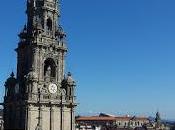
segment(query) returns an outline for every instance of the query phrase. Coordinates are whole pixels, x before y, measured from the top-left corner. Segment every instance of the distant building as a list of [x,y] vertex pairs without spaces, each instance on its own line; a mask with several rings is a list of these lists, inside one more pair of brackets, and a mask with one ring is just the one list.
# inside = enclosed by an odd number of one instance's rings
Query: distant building
[[148,130],[154,130],[152,129],[157,130],[170,130],[171,128],[171,126],[167,125],[167,123],[162,122],[160,115],[159,111],[158,113],[157,111],[156,116],[154,121],[150,121],[149,123],[144,125],[144,127]]
[[158,113],[157,111],[156,116],[154,119],[150,119],[146,117],[127,116],[117,116],[106,114],[103,113],[97,116],[80,116],[76,117],[76,130],[175,130],[175,127],[172,126],[167,123],[162,121],[161,118],[159,111]]
[[145,117],[140,117],[132,116],[134,117],[126,116],[116,116],[101,114],[98,116],[80,116],[76,118],[76,130],[104,130],[111,129],[109,130],[116,129],[134,129],[139,127],[139,128],[149,123],[149,119]]

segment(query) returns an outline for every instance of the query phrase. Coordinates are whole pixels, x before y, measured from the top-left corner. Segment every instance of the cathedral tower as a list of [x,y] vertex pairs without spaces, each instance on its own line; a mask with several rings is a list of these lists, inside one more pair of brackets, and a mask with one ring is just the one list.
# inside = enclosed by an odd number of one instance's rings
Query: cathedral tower
[[75,96],[74,93],[75,83],[70,73],[68,73],[66,77],[64,72],[65,66],[65,55],[67,51],[66,43],[65,41],[66,35],[63,30],[59,23],[60,13],[59,0],[27,0],[27,25],[25,25],[19,36],[20,41],[16,50],[17,54],[17,74],[16,78],[13,72],[9,78],[8,78],[5,84],[4,111],[4,123],[5,130],[11,129],[15,130],[19,129],[20,130],[74,130],[74,109],[76,105],[74,100]]

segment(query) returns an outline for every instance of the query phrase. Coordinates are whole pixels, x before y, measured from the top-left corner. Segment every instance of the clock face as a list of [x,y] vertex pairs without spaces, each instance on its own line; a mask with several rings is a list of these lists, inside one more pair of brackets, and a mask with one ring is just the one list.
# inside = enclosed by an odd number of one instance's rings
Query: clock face
[[51,85],[50,83],[48,90],[49,88],[49,92],[52,94],[55,94],[56,93],[58,88],[57,89],[57,85],[52,83]]

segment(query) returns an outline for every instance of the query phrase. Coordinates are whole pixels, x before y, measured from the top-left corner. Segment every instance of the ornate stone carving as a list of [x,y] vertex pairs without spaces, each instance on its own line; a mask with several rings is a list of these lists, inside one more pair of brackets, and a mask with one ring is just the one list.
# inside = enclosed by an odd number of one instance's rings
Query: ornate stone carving
[[[61,130],[70,130],[73,119],[68,116],[63,116],[69,113],[70,115],[72,112],[69,108],[69,104],[75,102],[72,100],[67,100],[70,96],[74,95],[74,81],[70,75],[67,76],[64,83],[61,81],[64,79],[65,59],[65,55],[67,51],[66,43],[65,41],[66,35],[61,26],[59,26],[58,19],[59,13],[58,6],[59,2],[56,0],[27,0],[27,13],[28,19],[27,24],[19,35],[20,39],[18,46],[16,50],[18,56],[17,71],[17,78],[15,78],[14,74],[8,79],[5,85],[6,90],[5,94],[4,103],[6,107],[4,111],[6,116],[4,119],[13,118],[12,115],[14,115],[16,111],[15,105],[19,107],[19,117],[13,120],[7,121],[6,119],[7,124],[4,129],[25,129],[29,130],[40,129],[45,130],[50,129],[54,130],[55,126],[61,128]],[[48,88],[50,83],[57,85],[58,89],[56,93],[49,93]],[[19,82],[19,93],[15,93],[14,86]],[[53,114],[56,110],[60,117],[59,119]],[[50,121],[49,117],[51,117],[52,123]],[[42,123],[42,120],[46,122],[47,123]],[[63,110],[67,110],[65,114]],[[17,125],[10,125],[15,123]],[[16,120],[18,120],[19,124]]]

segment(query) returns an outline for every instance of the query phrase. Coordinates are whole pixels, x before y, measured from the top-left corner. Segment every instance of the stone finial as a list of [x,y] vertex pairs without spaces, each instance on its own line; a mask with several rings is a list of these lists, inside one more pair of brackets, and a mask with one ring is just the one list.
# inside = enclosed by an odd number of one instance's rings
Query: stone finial
[[12,73],[10,75],[13,79],[14,77],[15,76],[13,70]]
[[156,120],[155,118],[156,122],[160,122],[161,120],[160,113],[158,111],[156,114]]
[[72,76],[71,72],[67,72],[69,73],[67,75],[71,77]]
[[67,77],[67,83],[72,86],[75,86],[75,82],[73,78],[72,79],[72,75],[71,72],[68,72]]

